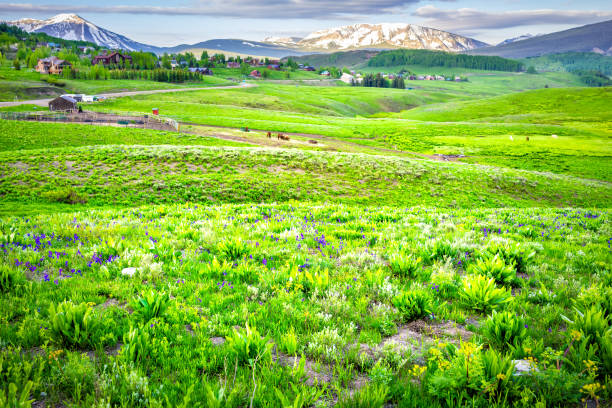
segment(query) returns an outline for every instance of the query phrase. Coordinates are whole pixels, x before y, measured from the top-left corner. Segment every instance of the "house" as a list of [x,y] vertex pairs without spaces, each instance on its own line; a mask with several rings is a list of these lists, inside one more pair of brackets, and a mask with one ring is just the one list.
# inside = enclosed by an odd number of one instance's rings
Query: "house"
[[313,72],[317,70],[314,67],[310,66],[306,66],[302,69],[305,71],[309,71]]
[[345,83],[350,84],[354,82],[354,76],[346,73],[343,73],[340,78],[340,82],[341,81]]
[[50,111],[73,112],[78,112],[78,108],[77,101],[72,97],[65,95],[56,98],[50,101],[48,105]]
[[227,63],[227,68],[240,68],[240,63],[238,62],[231,61]]
[[461,78],[462,77],[456,76],[455,75],[454,81],[456,82],[460,82],[462,81]]
[[326,70],[324,71],[323,71],[319,74],[322,76],[330,76],[330,72]]
[[104,54],[95,56],[92,60],[92,65],[102,64],[107,65],[116,64],[114,65],[123,64],[127,62],[132,63],[132,57],[128,55],[124,55],[117,52],[113,52],[109,54]]
[[253,72],[252,70],[249,76],[256,78],[260,78],[261,77],[261,73],[257,70],[253,70]]
[[276,64],[271,64],[266,67],[269,69],[278,71],[279,69],[280,71],[280,65]]
[[438,75],[436,75],[435,78],[435,80],[441,80],[443,81],[445,79],[444,76]]
[[414,75],[410,75],[409,78],[409,80],[417,80],[417,77]]
[[66,67],[71,67],[71,63],[67,61],[60,59],[55,56],[51,56],[43,59],[39,59],[36,67],[36,71],[42,74],[61,74],[62,70]]
[[170,65],[171,63],[171,68],[173,69],[178,67],[179,65],[175,59],[172,59]]
[[89,46],[78,46],[78,48],[83,54],[87,54],[90,51],[94,50],[94,48]]
[[417,80],[425,80],[425,76],[419,75],[417,78]]
[[193,73],[199,73],[202,75],[213,75],[213,73],[211,69],[204,67],[196,67],[192,68],[188,68],[189,71]]

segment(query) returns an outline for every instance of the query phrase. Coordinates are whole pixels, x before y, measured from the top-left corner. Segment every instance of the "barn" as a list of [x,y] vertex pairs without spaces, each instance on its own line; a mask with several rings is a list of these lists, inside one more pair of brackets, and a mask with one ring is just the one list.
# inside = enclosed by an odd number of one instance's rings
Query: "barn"
[[78,112],[78,107],[77,102],[73,97],[63,95],[54,99],[49,102],[49,110],[52,111],[74,112]]

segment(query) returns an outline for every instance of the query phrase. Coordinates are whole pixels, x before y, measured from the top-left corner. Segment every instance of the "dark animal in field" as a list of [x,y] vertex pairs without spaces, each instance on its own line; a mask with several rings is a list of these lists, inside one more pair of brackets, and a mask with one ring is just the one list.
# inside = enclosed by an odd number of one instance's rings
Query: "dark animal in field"
[[309,140],[308,139],[308,143],[312,144],[316,144],[319,143],[315,140],[311,140],[313,139]]
[[526,136],[526,141],[529,141],[529,136]]
[[283,135],[285,134],[279,133],[277,135],[277,139],[280,140],[289,141],[290,139],[290,137],[288,136]]
[[272,136],[271,132],[267,132],[267,138],[271,138]]

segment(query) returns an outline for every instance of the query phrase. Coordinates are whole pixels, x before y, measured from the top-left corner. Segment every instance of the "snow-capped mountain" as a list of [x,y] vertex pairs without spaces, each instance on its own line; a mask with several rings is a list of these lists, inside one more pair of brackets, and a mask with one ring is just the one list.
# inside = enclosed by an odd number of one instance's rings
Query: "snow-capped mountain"
[[524,40],[535,37],[537,35],[533,35],[528,33],[523,35],[507,39],[503,41],[496,45],[501,45],[513,43],[515,42]]
[[295,47],[302,38],[300,37],[277,37],[271,36],[273,37],[268,37],[263,40],[264,43],[275,44],[275,45],[286,46],[291,46]]
[[15,21],[8,22],[8,24],[14,25],[28,32],[41,32],[49,35],[67,40],[76,40],[92,42],[98,45],[112,49],[120,49],[134,51],[157,51],[157,47],[152,46],[136,42],[124,36],[99,27],[75,14],[60,14],[46,20],[39,20],[27,18]]
[[399,48],[424,49],[450,51],[463,51],[486,46],[487,44],[470,38],[439,30],[415,25],[399,23],[384,23],[382,24],[358,24],[345,26],[313,32],[297,43],[297,47],[304,49],[329,51],[334,50],[342,50],[362,48]]

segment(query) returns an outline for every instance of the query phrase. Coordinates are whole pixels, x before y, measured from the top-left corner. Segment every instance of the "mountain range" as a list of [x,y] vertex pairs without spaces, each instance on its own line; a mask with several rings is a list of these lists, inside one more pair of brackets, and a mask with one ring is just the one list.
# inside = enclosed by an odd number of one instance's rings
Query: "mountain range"
[[313,32],[298,42],[294,37],[283,43],[281,39],[272,39],[274,44],[297,48],[303,51],[320,51],[324,52],[370,48],[371,49],[402,48],[453,51],[465,51],[489,45],[471,38],[436,29],[401,23],[384,23],[380,24],[355,24]]
[[506,40],[495,46],[467,37],[436,29],[400,23],[366,24],[349,25],[314,32],[303,38],[293,37],[269,37],[262,41],[253,41],[241,39],[214,39],[192,44],[183,44],[172,47],[159,47],[138,42],[94,24],[75,14],[60,14],[46,20],[40,20],[28,18],[6,22],[29,32],[40,32],[63,39],[87,41],[111,49],[137,50],[158,53],[177,53],[189,50],[194,51],[207,50],[257,56],[264,56],[280,58],[292,55],[297,56],[311,53],[325,53],[354,50],[375,50],[399,48],[436,50],[484,55],[495,55],[510,58],[522,58],[562,52],[595,52],[606,55],[612,55],[612,20],[545,35],[532,36],[528,34]]
[[492,55],[510,58],[519,58],[534,57],[553,53],[576,52],[595,52],[604,55],[612,55],[612,20],[602,22],[583,26],[549,34],[536,36],[518,41],[498,45],[490,47],[485,47],[469,51],[470,54],[485,55]]
[[285,38],[269,37],[262,42],[237,39],[215,39],[193,44],[183,44],[172,47],[158,47],[134,41],[124,36],[98,26],[75,14],[60,14],[46,20],[39,20],[28,18],[6,22],[29,32],[41,32],[63,39],[88,41],[104,47],[134,51],[138,50],[158,53],[169,52],[179,52],[191,49],[208,49],[238,53],[279,57],[290,55],[299,55],[305,52],[325,52],[368,48],[373,49],[406,48],[451,51],[465,51],[489,45],[474,39],[436,29],[407,24],[356,24],[313,32],[304,38],[289,37]]

